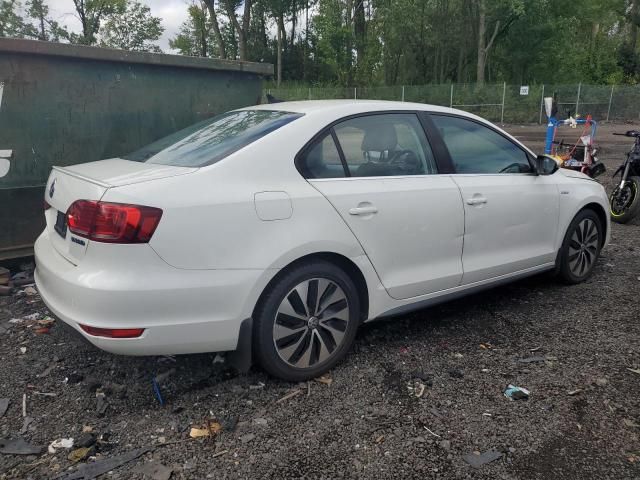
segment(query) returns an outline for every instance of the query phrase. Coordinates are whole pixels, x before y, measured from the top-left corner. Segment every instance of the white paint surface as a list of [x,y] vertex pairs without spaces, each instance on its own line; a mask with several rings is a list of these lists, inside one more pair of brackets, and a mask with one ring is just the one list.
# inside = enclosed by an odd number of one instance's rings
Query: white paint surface
[[9,172],[10,168],[10,162],[8,159],[4,158],[0,158],[0,178],[4,177]]
[[0,82],[0,110],[2,106],[3,91],[4,89],[4,82]]

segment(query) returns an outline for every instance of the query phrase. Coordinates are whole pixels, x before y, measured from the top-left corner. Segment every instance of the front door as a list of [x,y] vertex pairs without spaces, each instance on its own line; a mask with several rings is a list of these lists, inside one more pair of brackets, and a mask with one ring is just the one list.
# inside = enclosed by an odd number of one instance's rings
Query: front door
[[555,262],[556,257],[555,242],[559,216],[559,192],[552,176],[539,176],[534,173],[528,153],[520,146],[501,133],[478,122],[455,116],[434,114],[430,116],[447,148],[456,173],[452,177],[460,189],[465,209],[465,231],[462,261],[464,273],[462,281],[464,285],[498,277]]
[[336,125],[305,152],[301,169],[312,185],[328,199],[350,228],[361,244],[389,294],[396,299],[404,299],[458,286],[462,277],[462,245],[464,230],[464,212],[458,187],[449,175],[438,175],[438,167],[419,120],[414,113],[389,113],[362,116],[350,119]]

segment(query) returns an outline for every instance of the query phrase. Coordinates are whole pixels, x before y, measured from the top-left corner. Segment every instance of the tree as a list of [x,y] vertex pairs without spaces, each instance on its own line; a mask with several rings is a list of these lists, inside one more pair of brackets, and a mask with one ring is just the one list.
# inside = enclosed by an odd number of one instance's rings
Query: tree
[[238,37],[239,53],[240,60],[248,60],[247,49],[247,38],[250,27],[251,10],[252,0],[244,0],[244,4],[241,24],[237,17],[236,11],[243,3],[236,0],[221,0],[237,36]]
[[68,30],[57,22],[50,18],[49,13],[49,7],[45,4],[43,0],[29,0],[26,5],[27,7],[27,14],[30,19],[35,22],[35,25],[29,25],[28,27],[31,37],[35,38],[42,41],[60,41],[60,39],[69,39],[69,34]]
[[0,0],[0,37],[14,37],[21,38],[25,36],[26,25],[23,18],[19,13],[20,5],[17,0]]
[[152,43],[159,39],[164,30],[159,17],[152,16],[150,8],[136,1],[127,4],[124,9],[116,11],[108,15],[101,33],[101,46],[126,50],[160,52],[160,48]]
[[194,3],[188,8],[189,18],[182,25],[179,34],[174,38],[169,40],[170,48],[178,50],[183,55],[206,57],[210,55],[210,47],[211,25],[209,20],[207,7],[202,3],[200,4]]
[[82,33],[73,35],[69,39],[74,43],[92,45],[97,42],[97,36],[104,18],[112,14],[125,11],[126,5],[126,0],[73,0],[77,14],[82,26]]
[[218,54],[219,58],[226,59],[227,57],[227,53],[226,42],[221,32],[220,25],[218,18],[218,14],[216,10],[215,0],[204,0],[209,12],[211,20],[211,25],[217,46],[218,50]]

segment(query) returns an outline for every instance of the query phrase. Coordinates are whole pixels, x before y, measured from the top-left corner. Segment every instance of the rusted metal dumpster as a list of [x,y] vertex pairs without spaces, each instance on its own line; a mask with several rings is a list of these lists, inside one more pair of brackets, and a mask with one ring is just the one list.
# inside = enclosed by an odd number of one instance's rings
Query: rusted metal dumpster
[[222,112],[260,102],[263,76],[273,74],[273,65],[265,64],[124,51],[17,39],[0,39],[0,260],[30,254],[33,243],[45,224],[42,212],[44,184],[53,165],[67,165],[120,156],[195,122]]

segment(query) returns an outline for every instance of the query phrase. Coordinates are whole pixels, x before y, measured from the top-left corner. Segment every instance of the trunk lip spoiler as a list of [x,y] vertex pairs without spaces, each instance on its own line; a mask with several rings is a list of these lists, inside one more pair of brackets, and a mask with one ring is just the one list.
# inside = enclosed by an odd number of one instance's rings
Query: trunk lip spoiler
[[113,185],[103,182],[99,180],[82,175],[67,169],[63,167],[53,166],[51,169],[57,171],[76,178],[82,180],[92,183],[105,188],[111,188]]

